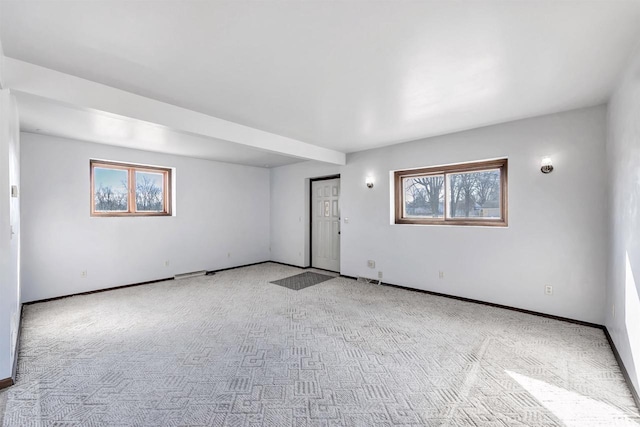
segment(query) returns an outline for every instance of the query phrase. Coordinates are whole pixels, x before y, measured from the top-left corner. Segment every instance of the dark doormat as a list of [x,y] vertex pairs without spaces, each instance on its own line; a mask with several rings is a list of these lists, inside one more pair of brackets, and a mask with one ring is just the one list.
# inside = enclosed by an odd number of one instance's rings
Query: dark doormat
[[317,284],[331,279],[334,277],[313,272],[305,272],[300,274],[278,280],[269,283],[271,283],[288,288],[294,290],[300,290]]

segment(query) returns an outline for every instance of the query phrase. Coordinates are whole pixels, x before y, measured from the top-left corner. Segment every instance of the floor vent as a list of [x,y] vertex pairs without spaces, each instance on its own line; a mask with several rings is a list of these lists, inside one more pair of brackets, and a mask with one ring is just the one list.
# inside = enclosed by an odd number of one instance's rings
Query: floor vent
[[362,276],[358,276],[357,279],[358,282],[361,282],[375,284],[379,285],[381,284],[381,280],[379,279],[370,278]]
[[202,270],[204,271],[198,271],[186,273],[178,274],[174,276],[175,281],[176,280],[201,276],[206,275],[207,271]]

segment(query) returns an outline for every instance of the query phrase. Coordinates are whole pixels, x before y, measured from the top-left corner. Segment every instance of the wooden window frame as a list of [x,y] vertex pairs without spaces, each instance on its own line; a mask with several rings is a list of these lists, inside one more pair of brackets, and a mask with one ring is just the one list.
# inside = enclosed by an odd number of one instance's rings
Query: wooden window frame
[[[487,226],[506,227],[508,223],[508,158],[494,160],[473,162],[442,166],[437,166],[417,169],[394,171],[395,219],[395,224],[449,225],[476,226]],[[501,217],[494,219],[447,218],[448,189],[447,178],[448,174],[482,171],[492,169],[500,169],[500,209]],[[404,217],[404,197],[403,178],[430,176],[435,175],[444,175],[444,191],[445,197],[443,218],[424,218]]]
[[[172,169],[145,165],[133,164],[90,159],[90,215],[96,217],[111,217],[134,216],[171,216],[172,196]],[[103,168],[127,170],[128,176],[129,189],[128,193],[128,211],[124,212],[103,212],[95,210],[95,188],[94,171],[95,167]],[[163,175],[163,211],[153,212],[136,210],[136,183],[135,178],[136,172],[149,172]]]

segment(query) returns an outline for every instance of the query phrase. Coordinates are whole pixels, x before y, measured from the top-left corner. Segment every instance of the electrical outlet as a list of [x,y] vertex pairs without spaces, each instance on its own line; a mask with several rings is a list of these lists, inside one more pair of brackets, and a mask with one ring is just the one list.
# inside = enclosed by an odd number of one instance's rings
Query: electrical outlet
[[383,273],[382,271],[378,271],[378,278],[381,279],[383,278]]
[[367,266],[370,268],[375,268],[375,261],[373,260],[368,260],[367,262]]
[[87,272],[88,271],[85,270],[81,271],[80,276],[80,277],[85,278],[87,277]]
[[550,285],[545,285],[545,294],[548,295],[552,295],[553,293],[553,287]]
[[444,279],[444,273],[443,271],[439,271],[439,279]]
[[227,257],[230,258],[231,257],[231,253],[229,252],[228,251]]
[[164,263],[165,267],[169,266],[170,265],[170,261],[168,260],[167,259]]

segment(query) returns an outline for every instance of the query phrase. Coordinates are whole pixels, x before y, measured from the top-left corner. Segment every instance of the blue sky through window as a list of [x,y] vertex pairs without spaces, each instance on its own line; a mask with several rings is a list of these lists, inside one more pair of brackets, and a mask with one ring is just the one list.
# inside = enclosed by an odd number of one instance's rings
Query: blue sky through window
[[162,189],[163,185],[163,175],[158,173],[140,172],[136,171],[136,183],[142,182],[143,178],[157,187]]
[[94,181],[96,189],[110,187],[113,191],[121,193],[127,192],[123,183],[127,184],[128,174],[126,170],[101,168],[97,167],[94,170]]

